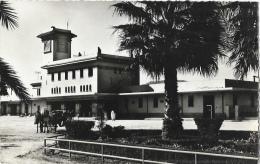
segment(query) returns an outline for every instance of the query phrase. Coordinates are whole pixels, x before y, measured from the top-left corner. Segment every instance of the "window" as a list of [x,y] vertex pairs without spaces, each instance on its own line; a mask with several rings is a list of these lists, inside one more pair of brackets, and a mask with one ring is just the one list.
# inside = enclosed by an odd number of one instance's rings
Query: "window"
[[114,72],[116,75],[117,71],[117,68],[114,68]]
[[62,80],[61,79],[61,74],[62,73],[58,72],[58,81]]
[[83,92],[85,92],[85,85],[83,85]]
[[76,93],[76,87],[75,86],[73,87],[74,93]]
[[54,92],[54,94],[56,94],[56,90],[57,89],[53,88]]
[[82,85],[80,85],[80,92],[82,92]]
[[84,70],[82,69],[80,69],[80,78],[83,78],[84,76]]
[[61,88],[59,86],[59,95],[61,92]]
[[40,89],[37,89],[37,96],[40,96]]
[[67,93],[67,87],[65,87],[65,93]]
[[86,90],[88,93],[88,85],[86,85]]
[[154,108],[158,108],[158,97],[154,97],[153,102],[153,106]]
[[88,69],[88,77],[92,77],[93,75],[93,68],[91,67],[89,68]]
[[188,95],[188,107],[194,107],[194,96],[192,95]]
[[68,80],[68,71],[65,71],[65,80]]
[[70,93],[70,87],[68,87],[68,93]]
[[92,86],[90,84],[89,86],[89,90],[91,93],[92,89]]
[[75,79],[76,78],[76,74],[74,69],[72,72],[72,79]]
[[144,99],[140,98],[138,100],[138,106],[139,108],[143,108],[143,100]]
[[75,93],[73,91],[73,87],[71,85],[71,93]]
[[54,81],[54,73],[52,73],[51,76],[51,80]]

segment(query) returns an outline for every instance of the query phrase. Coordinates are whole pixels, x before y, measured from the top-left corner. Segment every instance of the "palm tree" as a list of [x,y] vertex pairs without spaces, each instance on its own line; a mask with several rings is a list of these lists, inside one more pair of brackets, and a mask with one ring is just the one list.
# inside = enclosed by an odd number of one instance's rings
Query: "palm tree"
[[130,23],[116,26],[114,26],[114,33],[119,33],[119,51],[127,51],[133,57],[134,63],[132,68],[136,68],[140,67],[155,79],[164,76],[165,80],[165,116],[162,136],[164,139],[178,136],[183,129],[182,122],[179,112],[177,75],[178,72],[186,73],[187,72],[198,73],[204,76],[212,76],[216,74],[218,70],[218,58],[223,55],[219,51],[220,43],[220,37],[223,32],[220,23],[218,13],[219,4],[211,2],[171,2],[122,2],[112,5],[115,14],[128,17]]
[[[259,60],[258,53],[259,49],[258,34],[259,27],[258,22],[258,2],[230,2],[222,9],[226,11],[223,17],[227,20],[225,26],[227,30],[234,34],[230,36],[231,44],[227,47],[231,54],[229,57],[228,64],[234,64],[234,74],[236,78],[243,80],[251,70],[256,71],[259,69]],[[233,28],[227,28],[231,26]]]
[[[11,67],[8,63],[4,62],[3,58],[0,57],[0,99],[2,95],[3,96],[7,96],[8,94],[7,90],[8,88],[12,89],[19,98],[26,103],[29,104],[31,100],[29,94],[24,86],[24,85],[16,74],[16,73]],[[13,11],[14,9],[11,8],[8,3],[4,1],[0,1],[0,21],[2,22],[2,26],[6,28],[7,29],[13,29],[19,26],[17,20],[18,18]],[[0,110],[1,108],[1,100],[0,102]]]
[[16,73],[11,67],[8,63],[4,62],[2,58],[0,58],[0,75],[1,79],[0,84],[1,89],[0,92],[0,96],[7,96],[8,94],[7,90],[8,88],[12,89],[19,98],[24,101],[28,104],[30,103],[30,96],[28,92],[27,91],[26,87],[24,87],[24,85],[16,74]]
[[18,17],[14,14],[17,14],[15,13],[13,8],[11,8],[9,3],[5,1],[0,1],[0,21],[2,22],[2,26],[6,28],[7,29],[13,29],[17,27],[18,27],[18,20],[17,22]]

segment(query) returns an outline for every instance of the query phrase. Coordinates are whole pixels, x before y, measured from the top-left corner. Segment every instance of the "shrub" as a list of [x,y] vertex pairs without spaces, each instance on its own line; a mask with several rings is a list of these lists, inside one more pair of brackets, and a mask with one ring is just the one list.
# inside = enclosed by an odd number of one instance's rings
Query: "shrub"
[[127,133],[128,134],[125,130],[125,127],[120,125],[118,126],[113,127],[109,125],[105,125],[105,127],[103,129],[103,133],[104,137],[109,138],[114,138],[123,137],[127,137]]
[[220,126],[221,128],[222,122],[225,120],[223,119],[218,118],[216,119],[200,118],[195,118],[194,120],[197,126],[197,128],[199,132],[203,138],[211,139],[215,139],[218,137]]
[[67,134],[69,137],[69,138],[76,139],[90,138],[93,134],[91,130],[94,127],[95,123],[94,121],[72,121],[65,125]]

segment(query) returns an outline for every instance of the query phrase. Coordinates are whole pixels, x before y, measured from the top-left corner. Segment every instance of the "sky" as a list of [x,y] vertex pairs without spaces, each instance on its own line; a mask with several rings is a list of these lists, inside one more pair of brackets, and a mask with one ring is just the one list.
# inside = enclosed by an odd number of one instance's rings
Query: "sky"
[[[19,18],[19,28],[12,30],[8,30],[0,26],[0,56],[13,67],[27,88],[31,88],[30,84],[38,78],[36,72],[40,71],[41,64],[41,56],[43,53],[43,44],[40,39],[35,36],[52,30],[51,26],[62,29],[67,29],[67,21],[68,23],[68,29],[78,36],[72,40],[72,55],[75,55],[81,52],[81,54],[97,54],[97,47],[102,48],[102,53],[127,56],[126,52],[118,52],[118,42],[117,34],[112,35],[113,29],[110,27],[117,25],[127,23],[129,19],[113,15],[113,8],[109,7],[116,2],[110,1],[82,1],[78,2],[72,1],[64,1],[60,2],[54,1],[11,1],[11,7],[14,8]],[[220,79],[234,79],[232,67],[225,64],[225,60],[219,63],[219,73],[214,77],[204,77],[196,74],[188,73],[184,74],[178,73],[178,79],[181,80],[193,81],[197,80]],[[146,74],[142,74],[140,82],[142,84],[149,82],[151,79]],[[248,75],[247,80],[253,80],[253,76],[258,74],[253,72]]]

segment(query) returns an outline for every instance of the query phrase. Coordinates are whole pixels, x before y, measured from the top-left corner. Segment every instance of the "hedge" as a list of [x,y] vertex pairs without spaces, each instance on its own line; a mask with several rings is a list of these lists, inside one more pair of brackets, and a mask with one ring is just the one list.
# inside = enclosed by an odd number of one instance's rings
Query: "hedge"
[[69,138],[75,139],[79,139],[92,138],[94,134],[94,133],[90,130],[94,127],[95,123],[94,121],[70,121],[72,122],[68,122],[65,127],[66,127],[66,132]]

